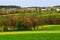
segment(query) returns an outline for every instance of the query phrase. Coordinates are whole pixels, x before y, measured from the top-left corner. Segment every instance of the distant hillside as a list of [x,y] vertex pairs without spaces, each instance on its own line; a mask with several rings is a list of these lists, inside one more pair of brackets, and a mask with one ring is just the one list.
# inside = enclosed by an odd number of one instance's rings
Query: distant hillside
[[52,6],[55,7],[60,7],[60,5],[56,6]]
[[22,8],[19,6],[9,6],[11,5],[7,6],[3,5],[2,7],[0,4],[0,8]]

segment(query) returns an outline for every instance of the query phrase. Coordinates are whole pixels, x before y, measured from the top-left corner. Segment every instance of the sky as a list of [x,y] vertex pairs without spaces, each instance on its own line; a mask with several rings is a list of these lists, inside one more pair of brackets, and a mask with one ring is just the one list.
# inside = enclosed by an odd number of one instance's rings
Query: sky
[[0,0],[0,5],[14,5],[24,7],[30,7],[35,6],[42,7],[46,7],[51,6],[60,5],[60,0]]

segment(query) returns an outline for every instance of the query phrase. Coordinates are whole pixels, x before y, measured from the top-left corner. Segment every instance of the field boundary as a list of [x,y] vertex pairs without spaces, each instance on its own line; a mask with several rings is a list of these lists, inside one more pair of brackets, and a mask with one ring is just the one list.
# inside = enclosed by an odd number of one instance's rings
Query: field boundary
[[15,32],[0,32],[0,35],[12,34],[27,34],[38,33],[60,33],[60,31],[19,31]]

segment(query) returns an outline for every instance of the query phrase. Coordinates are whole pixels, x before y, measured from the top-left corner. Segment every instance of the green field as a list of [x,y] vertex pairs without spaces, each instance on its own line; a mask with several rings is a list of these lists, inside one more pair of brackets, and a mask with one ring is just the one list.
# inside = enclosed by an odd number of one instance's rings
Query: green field
[[[60,33],[49,33],[47,32],[47,33],[29,33],[29,32],[27,33],[22,32],[22,34],[16,34],[14,33],[14,34],[5,34],[3,35],[2,34],[0,35],[0,40],[60,40]],[[8,32],[9,33],[9,32]],[[17,32],[16,33],[17,33]]]
[[60,40],[60,25],[47,25],[43,26],[44,27],[40,30],[42,31],[22,31],[10,32],[0,32],[0,40]]
[[48,31],[53,31],[51,30],[56,31],[60,31],[60,25],[47,25],[43,26],[40,27],[42,27],[41,30]]

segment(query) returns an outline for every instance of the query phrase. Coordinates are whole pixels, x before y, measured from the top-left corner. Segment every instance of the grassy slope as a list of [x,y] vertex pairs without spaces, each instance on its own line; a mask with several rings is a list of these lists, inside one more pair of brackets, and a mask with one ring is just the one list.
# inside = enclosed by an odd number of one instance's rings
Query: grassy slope
[[0,35],[0,40],[60,40],[60,33],[34,33],[32,34],[15,34],[11,35],[13,34],[5,35]]
[[48,31],[53,31],[51,30],[55,31],[53,30],[58,31],[60,31],[60,25],[47,25],[43,26],[40,27],[42,27],[41,30]]

